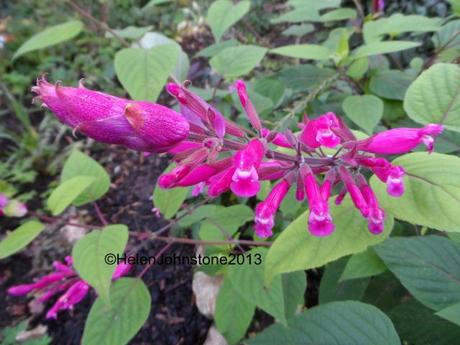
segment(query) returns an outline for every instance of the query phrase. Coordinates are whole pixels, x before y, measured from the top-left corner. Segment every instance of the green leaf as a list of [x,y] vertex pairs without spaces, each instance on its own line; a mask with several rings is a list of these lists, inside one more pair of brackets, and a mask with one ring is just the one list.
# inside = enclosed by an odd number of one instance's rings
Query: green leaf
[[296,296],[292,299],[296,302],[300,300],[306,287],[305,274],[301,272],[292,273],[290,284],[283,284],[283,276],[276,277],[269,285],[264,284],[264,268],[267,249],[261,248],[250,250],[246,255],[251,254],[255,259],[256,255],[261,255],[262,265],[253,264],[235,265],[231,265],[228,270],[228,278],[237,292],[249,303],[253,303],[285,324],[289,318],[294,315],[295,309],[297,303],[286,303],[286,296],[290,286],[295,286]]
[[82,31],[83,27],[83,23],[79,21],[73,20],[65,23],[50,27],[36,34],[30,38],[20,46],[13,56],[13,60],[29,52],[41,49],[58,44],[65,41],[69,40],[75,37]]
[[291,25],[281,33],[285,36],[291,36],[289,35],[301,37],[313,31],[314,31],[314,25],[310,24],[302,24],[298,25]]
[[259,64],[267,52],[267,49],[262,47],[251,45],[240,45],[242,46],[230,47],[225,49],[211,59],[210,62],[211,67],[224,77],[229,78],[236,77],[247,74]]
[[435,47],[442,50],[453,49],[453,48],[460,49],[460,36],[458,33],[460,30],[460,20],[456,20],[447,23],[437,32],[435,34],[432,39]]
[[331,50],[323,46],[311,44],[299,44],[297,45],[289,45],[272,49],[271,48],[270,53],[275,54],[296,58],[303,59],[322,60],[326,60],[331,58],[333,53]]
[[370,56],[396,52],[414,48],[420,46],[421,43],[417,42],[405,41],[386,41],[382,42],[375,42],[364,45],[360,47],[353,51],[352,58],[357,59]]
[[194,224],[204,219],[215,212],[216,212],[217,209],[221,207],[222,206],[212,205],[202,205],[197,208],[190,214],[180,219],[177,223],[180,227],[185,228],[189,227]]
[[346,74],[355,80],[359,80],[364,77],[369,68],[369,59],[367,58],[360,58],[362,59],[353,60],[347,70]]
[[215,316],[214,317],[217,328],[230,345],[237,344],[241,338],[245,335],[246,331],[250,324],[255,312],[255,305],[246,301],[235,289],[232,285],[229,279],[225,279],[219,290],[216,302]]
[[57,215],[61,213],[87,188],[95,181],[95,178],[90,176],[76,176],[65,181],[58,186],[51,194],[48,199],[47,204],[53,215]]
[[327,12],[320,17],[320,21],[323,22],[339,21],[344,20],[355,19],[357,15],[356,11],[355,9],[347,8],[341,8]]
[[213,57],[223,50],[230,47],[234,47],[240,44],[239,43],[236,39],[231,39],[213,44],[200,51],[197,55],[199,57],[204,57],[211,58]]
[[43,224],[35,220],[31,220],[23,224],[11,232],[7,232],[6,236],[2,240],[0,243],[0,259],[3,259],[19,251],[25,247],[35,239],[41,232],[45,227]]
[[460,302],[460,246],[456,243],[448,239],[438,236],[433,236],[398,238],[391,238],[374,248],[376,252],[384,262],[387,267],[393,272],[414,297],[427,306],[438,311],[454,303]]
[[392,70],[386,70],[380,72],[372,77],[370,81],[369,86],[370,90],[378,96],[389,99],[400,100],[404,100],[404,98],[406,91],[414,79],[414,76],[410,74],[410,73]]
[[349,259],[341,276],[340,281],[374,276],[384,272],[387,268],[383,262],[371,247],[360,253],[355,254]]
[[125,89],[134,100],[156,101],[166,82],[170,74],[174,71],[178,57],[179,52],[176,45],[172,44],[161,44],[150,49],[134,48],[126,48],[121,50],[116,53],[114,63],[116,75]]
[[111,30],[112,32],[107,31],[105,34],[105,37],[110,38],[115,38],[113,34],[114,32],[117,36],[130,39],[139,39],[145,34],[153,29],[153,26],[138,27],[134,26],[128,26],[122,29],[113,29]]
[[310,7],[306,7],[302,6],[302,7],[289,11],[279,16],[272,19],[270,23],[276,24],[284,22],[293,23],[303,22],[310,21],[317,22],[321,20],[318,10],[314,8]]
[[88,315],[85,325],[82,342],[82,345],[125,345],[139,331],[149,315],[151,307],[151,297],[148,289],[142,280],[134,278],[121,278],[112,285],[110,291],[110,306],[106,304],[100,297],[96,299]]
[[400,340],[389,318],[382,312],[373,306],[353,301],[335,302],[315,307],[295,317],[288,327],[278,324],[272,325],[247,342],[250,345],[317,345],[321,344],[328,345],[400,345]]
[[383,115],[384,105],[381,99],[372,95],[357,95],[353,96],[349,96],[343,101],[342,107],[346,115],[356,124],[361,128],[365,130],[367,134],[372,134],[375,127],[379,122]]
[[411,223],[447,231],[460,232],[460,220],[457,213],[460,208],[460,158],[443,154],[418,152],[402,156],[394,160],[392,164],[404,167],[406,174],[404,178],[405,192],[401,197],[395,198],[388,195],[385,184],[373,176],[370,181],[372,187],[385,211],[391,213],[394,217]]
[[233,25],[237,22],[249,11],[250,7],[250,1],[241,1],[235,4],[229,0],[219,0],[213,2],[208,11],[207,18],[206,18],[209,25],[214,36],[216,41],[220,41],[221,38],[226,31]]
[[389,34],[394,37],[402,33],[411,32],[425,32],[436,31],[440,29],[441,22],[440,18],[430,18],[418,15],[404,15],[397,13],[389,17],[380,19],[375,21],[368,21],[364,24],[363,31],[364,39],[367,44],[377,41],[380,41],[384,35]]
[[460,326],[460,303],[456,303],[444,309],[443,309],[435,314],[447,320]]
[[124,225],[119,224],[107,226],[102,230],[94,230],[79,240],[75,245],[72,251],[73,265],[81,277],[96,290],[101,298],[108,304],[110,300],[109,295],[109,290],[113,273],[118,263],[108,264],[105,256],[113,254],[115,258],[118,255],[122,255],[128,240],[128,228]]
[[[153,194],[153,204],[163,215],[167,219],[173,218],[181,207],[187,196],[190,190],[190,187],[178,187],[170,189],[163,189],[157,184],[155,187]],[[171,165],[164,171],[166,172],[170,171],[174,167]]]
[[291,67],[285,68],[279,73],[279,77],[280,81],[284,83],[286,87],[292,89],[296,91],[303,91],[314,88],[321,84],[326,80],[334,75],[334,70],[327,68],[320,68],[313,65],[306,64],[304,65],[299,65]]
[[254,84],[254,91],[261,95],[270,99],[275,107],[279,105],[282,101],[285,93],[285,88],[284,84],[280,81],[274,78],[270,77],[264,77],[266,78],[257,79]]
[[80,206],[98,199],[102,197],[108,190],[110,186],[110,180],[109,176],[103,167],[93,159],[85,154],[77,150],[74,150],[66,161],[61,173],[61,184],[77,176],[85,176],[92,177],[95,179],[92,184],[83,191],[73,202],[75,205]]
[[336,227],[334,233],[327,237],[316,237],[310,234],[307,229],[308,211],[305,212],[291,223],[274,242],[267,256],[265,276],[268,283],[276,276],[281,273],[320,267],[343,256],[360,252],[371,246],[384,240],[389,234],[393,226],[393,219],[388,216],[385,222],[385,232],[379,235],[372,235],[367,229],[367,222],[347,198],[340,207],[332,203],[330,205],[331,214]]
[[443,124],[449,129],[460,132],[460,67],[454,64],[450,64],[440,63],[433,66],[421,74],[408,89],[404,101],[404,108],[411,119],[421,124],[434,123],[439,123]]

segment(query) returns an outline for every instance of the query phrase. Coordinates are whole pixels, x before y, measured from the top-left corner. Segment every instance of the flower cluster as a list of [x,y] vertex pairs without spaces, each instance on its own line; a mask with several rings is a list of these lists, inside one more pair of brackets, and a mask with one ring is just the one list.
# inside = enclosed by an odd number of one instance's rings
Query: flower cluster
[[[55,303],[48,311],[46,315],[46,319],[56,319],[59,311],[64,310],[73,309],[74,305],[83,300],[90,290],[90,286],[78,276],[72,267],[72,257],[65,257],[65,264],[56,260],[53,264],[55,272],[42,277],[31,284],[25,284],[14,286],[8,289],[9,294],[15,296],[22,296],[30,293],[34,295],[38,303],[44,303],[60,293],[61,295]],[[116,280],[125,275],[129,272],[132,266],[122,263],[117,266],[112,276],[112,280]]]
[[0,216],[4,215],[10,217],[22,217],[26,215],[28,211],[27,206],[23,203],[15,199],[11,199],[3,193],[0,193]]
[[404,168],[393,164],[381,155],[392,155],[406,153],[422,143],[432,152],[435,138],[443,131],[443,125],[429,124],[422,128],[402,128],[386,130],[360,141],[338,116],[330,112],[313,119],[305,117],[299,125],[299,133],[289,131],[279,132],[264,128],[253,103],[249,99],[245,83],[239,79],[231,87],[237,94],[253,130],[242,128],[224,117],[217,109],[189,90],[187,82],[182,85],[174,83],[167,84],[167,91],[178,100],[180,108],[179,113],[155,104],[125,100],[82,88],[53,86],[41,78],[34,90],[42,101],[65,123],[100,141],[125,145],[130,148],[154,152],[168,151],[173,156],[176,167],[159,178],[159,187],[164,188],[194,186],[193,195],[198,195],[206,188],[209,196],[216,197],[228,190],[243,198],[253,197],[259,192],[261,180],[277,181],[267,198],[257,205],[255,212],[255,230],[259,237],[271,237],[278,208],[290,189],[295,187],[295,197],[300,202],[307,200],[309,204],[308,229],[314,236],[326,236],[334,232],[334,224],[329,209],[329,200],[335,187],[338,191],[335,204],[340,204],[347,194],[363,217],[367,219],[369,231],[374,234],[382,233],[384,225],[384,213],[363,172],[367,170],[375,174],[387,187],[388,194],[396,198],[404,193]]

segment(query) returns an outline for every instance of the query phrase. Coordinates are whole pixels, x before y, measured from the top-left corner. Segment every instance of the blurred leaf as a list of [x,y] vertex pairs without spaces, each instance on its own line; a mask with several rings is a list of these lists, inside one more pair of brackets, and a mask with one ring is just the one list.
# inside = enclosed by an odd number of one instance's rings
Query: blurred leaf
[[226,78],[232,78],[244,75],[250,72],[261,62],[268,49],[257,46],[249,45],[242,45],[240,46],[226,48],[216,55],[210,60],[210,64],[213,69]]
[[403,41],[385,41],[383,42],[375,42],[371,43],[361,46],[353,51],[352,56],[353,59],[359,59],[364,57],[383,54],[396,52],[400,51],[414,48],[420,46],[421,43],[417,42]]
[[[122,29],[112,29],[112,30],[117,36],[130,39],[137,39],[141,38],[144,34],[152,30],[153,26],[138,27],[134,26],[129,26]],[[108,38],[113,38],[114,36],[112,32],[108,31],[106,31],[105,36]]]
[[231,40],[227,40],[213,44],[198,52],[197,56],[200,57],[204,57],[211,58],[213,57],[223,50],[230,47],[234,47],[240,44],[239,43],[238,41],[234,39],[229,39]]
[[0,245],[0,259],[3,259],[19,251],[25,247],[35,239],[41,232],[45,227],[43,224],[35,220],[31,220],[26,222],[11,232],[7,232],[6,236],[1,240]]
[[447,64],[442,63],[434,65],[426,71],[421,74],[412,84],[407,91],[404,101],[404,108],[411,119],[421,124],[436,123],[444,124],[448,129],[460,132],[460,66],[453,64]]
[[436,48],[444,50],[454,48],[460,49],[460,34],[459,36],[460,28],[460,20],[455,20],[448,23],[442,26],[440,30],[434,34],[432,39],[434,44]]
[[383,113],[384,107],[382,100],[375,96],[371,95],[357,95],[353,96],[348,96],[344,101],[342,107],[348,117],[356,124],[361,128],[365,130],[368,134],[372,134],[375,127],[379,122],[382,117]]
[[305,35],[313,31],[314,31],[314,26],[311,24],[302,24],[298,25],[292,25],[282,32],[283,35],[288,36],[296,36],[300,37]]
[[440,310],[460,301],[460,245],[448,239],[438,236],[433,236],[415,237],[397,237],[388,239],[381,244],[374,247],[376,252],[384,262],[387,267],[394,273],[414,297],[427,306],[436,310]]
[[282,101],[285,91],[285,85],[280,81],[274,78],[270,77],[264,77],[266,78],[257,79],[254,84],[254,91],[261,95],[270,99],[275,107]]
[[370,179],[370,183],[383,209],[397,218],[411,223],[447,231],[460,232],[460,220],[457,213],[460,208],[460,158],[448,155],[433,153],[418,152],[404,155],[394,160],[392,164],[404,167],[406,173],[404,177],[405,193],[399,198],[390,197],[386,191],[386,185],[374,176]]
[[[155,187],[153,194],[153,201],[154,207],[156,207],[166,219],[170,219],[174,217],[177,212],[181,207],[183,203],[187,197],[191,188],[189,187],[177,187],[170,189],[163,189],[157,184]],[[165,170],[165,172],[171,171],[172,165]]]
[[105,226],[102,230],[94,230],[83,237],[74,245],[72,252],[73,266],[77,271],[80,277],[93,287],[104,302],[108,305],[111,298],[109,298],[109,291],[113,273],[117,265],[115,261],[111,265],[106,261],[106,257],[109,253],[114,255],[113,260],[118,255],[122,256],[128,240],[128,229],[124,224]]
[[218,207],[219,208],[223,206],[213,205],[202,205],[192,211],[192,213],[184,217],[177,222],[178,225],[184,228],[190,227],[192,225],[204,219],[210,215],[208,214],[212,214],[217,211]]
[[353,60],[347,70],[347,75],[354,79],[355,80],[359,80],[364,77],[365,74],[369,68],[369,62],[368,58],[363,58],[359,59]]
[[176,46],[172,44],[165,44],[156,46],[150,49],[134,48],[126,48],[121,50],[116,53],[114,63],[116,73],[118,78],[123,86],[132,98],[136,100],[156,101],[166,82],[170,74],[173,72],[177,62],[179,52]]
[[122,278],[114,282],[110,290],[110,308],[99,296],[94,303],[88,315],[85,325],[82,342],[82,345],[124,345],[128,343],[140,329],[149,316],[151,305],[151,297],[148,289],[142,280],[137,278]]
[[284,83],[287,88],[290,88],[296,91],[302,91],[314,88],[323,83],[326,79],[331,78],[334,74],[334,70],[326,68],[322,68],[312,65],[298,65],[296,66],[290,67],[282,69],[279,73],[279,80]]
[[270,50],[270,53],[275,54],[296,58],[304,59],[321,60],[326,60],[332,57],[333,52],[327,48],[323,46],[311,44],[299,44],[297,45],[289,45],[276,48]]
[[96,161],[85,154],[77,150],[73,150],[71,154],[65,163],[61,173],[61,184],[72,178],[79,176],[86,176],[95,178],[94,182],[81,193],[72,201],[76,206],[80,206],[98,199],[104,195],[108,190],[110,186],[110,177],[102,166]]
[[377,308],[360,302],[350,301],[334,302],[312,308],[295,317],[288,327],[278,324],[274,324],[246,342],[250,345],[278,345],[282,344],[297,345],[317,345],[321,344],[334,345],[400,345],[400,340],[389,318]]
[[95,178],[90,176],[77,176],[65,181],[58,186],[50,195],[47,202],[47,206],[51,211],[54,216],[58,215],[64,211],[79,195],[95,181]]
[[355,9],[347,8],[341,8],[327,12],[320,17],[320,21],[322,22],[339,21],[344,20],[355,19],[357,15],[356,11]]
[[346,265],[340,278],[340,281],[368,277],[380,274],[387,270],[386,266],[372,248],[367,248],[366,250],[360,253],[354,254],[348,261]]
[[249,11],[250,7],[250,1],[241,1],[235,4],[229,0],[219,0],[213,2],[210,7],[206,19],[210,26],[216,41],[220,41],[221,38],[227,29],[228,29],[242,18]]
[[400,71],[392,70],[384,70],[371,77],[369,86],[370,90],[378,96],[389,99],[404,100],[404,98],[406,91],[414,79],[414,76],[409,73]]
[[460,326],[460,303],[456,303],[444,309],[443,309],[436,313],[436,315],[437,315],[459,326]]
[[83,23],[79,21],[73,20],[65,23],[50,27],[36,34],[30,38],[20,46],[13,56],[13,60],[29,52],[41,49],[58,44],[65,41],[73,38],[81,32],[83,28]]

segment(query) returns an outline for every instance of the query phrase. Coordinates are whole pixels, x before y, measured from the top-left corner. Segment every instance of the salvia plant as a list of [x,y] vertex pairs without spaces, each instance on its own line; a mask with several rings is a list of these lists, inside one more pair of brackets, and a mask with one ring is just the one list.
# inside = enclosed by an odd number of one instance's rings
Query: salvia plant
[[[77,338],[69,343],[120,345],[158,342],[132,339],[159,327],[144,324],[159,320],[169,327],[183,322],[209,325],[209,331],[173,338],[176,344],[323,345],[433,345],[458,344],[460,335],[460,221],[458,217],[460,203],[460,77],[460,3],[454,0],[426,5],[406,4],[415,14],[400,14],[398,4],[381,0],[344,2],[338,0],[240,1],[151,1],[137,11],[160,19],[146,27],[132,26],[137,21],[115,13],[125,29],[114,29],[74,1],[63,1],[62,8],[81,18],[51,26],[14,47],[16,36],[0,32],[0,49],[15,48],[5,69],[5,82],[0,81],[0,91],[17,116],[24,133],[0,132],[14,147],[14,152],[0,167],[0,215],[7,227],[19,225],[0,240],[0,258],[12,265],[13,278],[4,274],[6,301],[26,301],[37,318],[29,325],[39,322],[55,328],[91,306]],[[131,206],[118,201],[114,218],[102,205],[107,192],[119,195],[119,179],[111,178],[107,168],[89,156],[101,151],[111,159],[123,150],[139,152],[139,159],[127,167],[164,164],[153,182],[142,179],[142,188],[152,190],[151,211],[141,217],[156,219],[162,227],[140,231],[112,221]],[[53,255],[45,274],[34,267],[33,276],[15,277],[13,262],[20,250],[35,252],[43,236],[63,226],[79,230],[70,252]],[[178,288],[192,294],[193,315],[170,315],[168,307],[156,314],[161,295]],[[156,280],[154,269],[162,271],[168,265],[193,265],[193,282],[187,277],[164,289],[166,273]],[[31,53],[73,39],[73,52],[62,50],[62,56],[42,62]],[[194,246],[193,259],[212,258],[216,261],[160,262],[178,246]],[[37,174],[27,172],[38,165],[49,175],[51,190],[27,191]],[[6,88],[16,80],[15,67],[34,76],[23,96]],[[88,65],[84,79],[64,62],[82,55]],[[32,100],[34,111],[46,115],[37,132],[22,99]],[[17,344],[28,331],[20,324],[14,340],[9,340],[10,327],[1,332],[5,344]],[[129,96],[123,96],[108,68],[103,77],[98,69],[113,58],[113,73]],[[202,49],[195,46],[202,38],[216,41]],[[147,252],[149,261],[139,263],[139,257]],[[93,52],[105,40],[112,44]],[[167,36],[154,31],[156,27],[166,29]],[[85,40],[77,38],[86,27]],[[431,15],[439,7],[439,18]],[[153,295],[152,285],[160,285]]]

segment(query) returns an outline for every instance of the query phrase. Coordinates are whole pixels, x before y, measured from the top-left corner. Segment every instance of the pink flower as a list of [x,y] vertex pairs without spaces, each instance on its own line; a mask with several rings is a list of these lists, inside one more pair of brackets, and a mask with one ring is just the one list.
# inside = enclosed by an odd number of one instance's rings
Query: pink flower
[[380,154],[400,154],[405,153],[413,149],[422,143],[426,145],[429,153],[433,152],[434,144],[434,138],[443,132],[444,126],[437,124],[429,124],[422,128],[400,128],[384,131],[376,134],[369,138],[360,141],[347,143],[346,147],[351,147],[355,146],[359,150]]
[[10,217],[15,217],[19,218],[24,216],[26,215],[28,211],[27,206],[23,203],[17,200],[12,200],[10,199],[6,205],[2,209],[0,206],[0,209],[5,216]]
[[394,197],[398,197],[402,196],[405,190],[403,176],[405,175],[405,171],[402,167],[398,166],[393,166],[390,162],[383,158],[366,158],[362,159],[357,159],[359,163],[371,169],[376,175],[379,179],[387,184],[387,193]]
[[49,84],[43,76],[32,89],[47,108],[54,112],[60,121],[96,140],[105,143],[123,145],[135,150],[150,152],[163,152],[169,150],[187,137],[189,132],[189,125],[187,121],[181,114],[158,104],[147,102],[124,99],[84,88],[81,84],[78,88]]
[[312,235],[322,237],[330,235],[334,231],[335,227],[332,221],[327,200],[324,199],[321,193],[320,188],[312,171],[308,166],[304,165],[300,169],[304,182],[306,194],[309,204],[310,211],[308,223],[308,229]]
[[235,170],[232,177],[232,182],[230,186],[232,192],[241,197],[250,197],[255,195],[259,192],[260,186],[259,177],[257,171],[261,163],[265,153],[264,145],[258,140],[254,139],[243,149],[237,152],[234,158],[234,162]]
[[288,140],[284,134],[280,133],[272,133],[266,128],[262,128],[261,132],[262,136],[263,137],[267,139],[267,141],[268,141],[276,145],[281,147],[292,148],[293,146]]
[[372,9],[373,13],[379,13],[384,11],[385,3],[385,1],[383,0],[372,0]]
[[73,306],[81,301],[87,294],[89,292],[90,286],[83,281],[79,280],[69,287],[68,289],[57,301],[47,313],[46,316],[47,319],[57,319],[57,313],[61,310],[73,309]]
[[272,229],[274,225],[274,217],[281,203],[289,190],[290,186],[289,182],[285,179],[284,179],[276,185],[271,191],[265,200],[258,204],[255,211],[255,228],[257,236],[262,238],[266,238],[272,236]]
[[312,148],[317,148],[321,146],[325,146],[331,148],[336,147],[341,141],[340,137],[333,131],[340,128],[340,123],[334,113],[330,112],[324,114],[313,120],[309,120],[302,131],[300,137],[300,141],[306,145]]
[[340,177],[344,184],[355,206],[361,213],[363,217],[367,217],[369,213],[369,208],[367,203],[359,188],[356,184],[353,177],[345,166],[340,166],[338,169]]
[[245,111],[248,118],[252,126],[259,132],[262,128],[261,122],[258,114],[253,104],[248,96],[245,82],[242,80],[238,80],[234,83],[233,87],[237,92],[242,106]]
[[382,233],[384,229],[384,214],[383,210],[379,207],[377,199],[374,193],[371,188],[367,183],[365,179],[362,175],[358,175],[358,182],[360,190],[368,206],[369,211],[367,216],[368,224],[368,228],[371,233],[376,235]]

